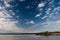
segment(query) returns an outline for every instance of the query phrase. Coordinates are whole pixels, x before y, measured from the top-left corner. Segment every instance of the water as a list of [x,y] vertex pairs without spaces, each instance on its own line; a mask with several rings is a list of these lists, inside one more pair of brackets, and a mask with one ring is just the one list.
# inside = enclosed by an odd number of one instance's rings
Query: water
[[30,35],[0,35],[0,40],[60,40],[60,36],[42,36]]

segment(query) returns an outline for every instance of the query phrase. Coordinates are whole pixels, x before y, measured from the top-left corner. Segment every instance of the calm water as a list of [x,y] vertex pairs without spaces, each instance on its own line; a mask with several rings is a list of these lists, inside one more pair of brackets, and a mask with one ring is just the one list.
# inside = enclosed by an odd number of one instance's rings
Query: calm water
[[42,36],[30,35],[0,35],[0,40],[60,40],[60,36]]

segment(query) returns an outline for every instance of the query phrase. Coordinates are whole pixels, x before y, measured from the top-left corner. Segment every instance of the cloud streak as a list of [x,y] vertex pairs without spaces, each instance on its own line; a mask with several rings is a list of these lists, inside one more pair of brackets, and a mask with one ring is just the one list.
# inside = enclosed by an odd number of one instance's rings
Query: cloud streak
[[22,28],[18,28],[16,24],[17,23],[19,22],[15,20],[14,20],[8,11],[3,8],[0,6],[0,32],[22,32],[24,30]]

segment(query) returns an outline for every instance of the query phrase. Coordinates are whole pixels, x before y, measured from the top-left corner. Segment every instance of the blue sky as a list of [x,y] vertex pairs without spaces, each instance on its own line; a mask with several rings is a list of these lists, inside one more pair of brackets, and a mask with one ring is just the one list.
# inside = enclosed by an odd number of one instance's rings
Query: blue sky
[[36,32],[49,31],[60,31],[60,24],[59,26],[60,22],[60,0],[0,0],[0,20],[1,18],[0,23],[0,28],[1,32],[21,32],[19,33],[24,32]]

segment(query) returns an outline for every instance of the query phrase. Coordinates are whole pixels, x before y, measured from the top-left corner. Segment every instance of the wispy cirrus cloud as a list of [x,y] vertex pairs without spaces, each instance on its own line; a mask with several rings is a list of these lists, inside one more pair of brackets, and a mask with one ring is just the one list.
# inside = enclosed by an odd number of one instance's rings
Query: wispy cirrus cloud
[[44,24],[41,26],[44,27],[42,30],[49,31],[59,31],[60,29],[60,20],[56,21],[48,21]]
[[1,5],[0,7],[0,32],[22,32],[24,30],[22,28],[18,28],[16,24],[17,23],[19,22],[17,21],[12,18],[12,14],[11,16],[10,14],[4,7],[3,9]]

